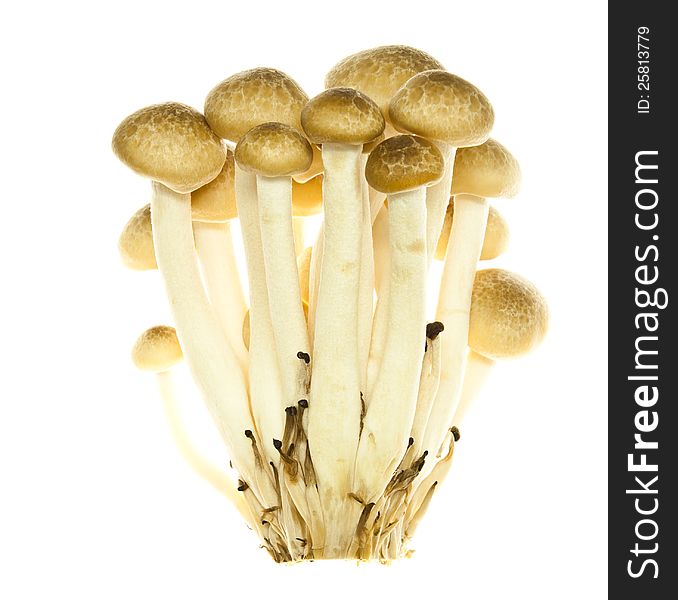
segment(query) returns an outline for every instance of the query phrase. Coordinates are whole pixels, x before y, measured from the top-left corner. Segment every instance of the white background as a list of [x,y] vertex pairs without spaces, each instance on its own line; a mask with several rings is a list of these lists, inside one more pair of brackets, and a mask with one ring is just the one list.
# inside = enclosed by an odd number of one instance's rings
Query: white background
[[[137,2],[28,2],[0,13],[2,186],[0,328],[0,598],[44,598],[312,598],[427,597],[539,599],[605,598],[606,560],[606,2],[574,1],[561,5],[541,2],[354,2]],[[497,112],[494,134],[521,160],[525,184],[518,199],[496,203],[512,224],[511,251],[497,263],[532,279],[549,299],[553,321],[547,341],[533,356],[499,367],[464,429],[451,476],[440,491],[418,533],[414,558],[391,566],[318,563],[288,567],[274,565],[226,502],[187,469],[171,443],[152,378],[133,369],[128,356],[132,342],[145,327],[169,319],[157,273],[131,273],[118,264],[117,234],[133,211],[148,201],[148,184],[119,164],[110,151],[110,136],[120,119],[143,105],[173,99],[202,108],[204,96],[218,81],[244,68],[265,65],[288,71],[312,96],[321,90],[325,70],[349,53],[390,42],[419,46],[486,92]],[[197,396],[183,398],[197,428],[207,424]],[[222,452],[209,430],[203,445],[219,460]]]

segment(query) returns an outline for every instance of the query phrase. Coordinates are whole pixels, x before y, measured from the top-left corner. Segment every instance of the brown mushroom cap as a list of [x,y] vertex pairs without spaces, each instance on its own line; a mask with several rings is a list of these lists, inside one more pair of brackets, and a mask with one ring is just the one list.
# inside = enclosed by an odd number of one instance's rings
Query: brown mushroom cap
[[130,269],[139,270],[148,270],[157,269],[157,265],[154,248],[151,220],[151,214],[150,203],[135,212],[126,224],[119,238],[118,245],[119,252],[124,265]]
[[518,356],[527,352],[541,342],[547,330],[549,317],[546,301],[534,285],[518,275],[502,269],[488,269],[477,272],[474,283],[470,315],[469,346],[476,352],[493,360]]
[[132,352],[132,359],[136,367],[142,370],[157,372],[167,371],[180,362],[184,357],[177,337],[176,330],[172,327],[162,325],[150,328],[141,334],[134,345]]
[[137,173],[156,181],[179,193],[188,193],[204,185],[216,177],[222,169],[226,156],[225,151],[219,139],[209,127],[203,115],[187,105],[172,102],[149,106],[134,113],[122,121],[114,133],[112,143],[115,154],[121,161]]
[[484,143],[477,146],[459,149],[456,153],[451,191],[453,195],[464,193],[486,198],[512,198],[517,194],[520,186],[521,174],[518,162],[504,146],[495,140],[489,139]]
[[313,156],[311,145],[297,130],[287,125],[275,122],[258,125],[247,132],[238,143],[235,149],[235,160],[242,169],[261,175],[271,177],[289,176],[305,171],[310,167]]
[[316,144],[333,143],[341,143],[359,145],[373,141],[383,133],[385,125],[383,116],[379,108],[369,97],[357,90],[346,87],[330,88],[311,99],[301,112],[301,121],[304,131],[310,140]]
[[221,138],[237,142],[248,131],[259,124],[267,122],[279,122],[301,130],[300,117],[301,111],[309,98],[294,80],[281,71],[270,68],[256,68],[238,73],[224,80],[209,92],[205,102],[205,115],[208,122],[213,129]]
[[441,70],[430,70],[414,76],[403,85],[393,97],[389,105],[389,117],[395,128],[399,131],[418,135],[444,142],[456,147],[462,147],[480,144],[488,138],[494,122],[494,112],[488,100],[482,92],[472,84],[457,76]]
[[419,187],[433,184],[442,177],[444,169],[444,160],[440,152],[434,143],[421,137],[410,135],[399,135],[387,139],[376,146],[369,156],[366,164],[365,175],[370,186],[383,193],[389,194],[411,190]]
[[322,195],[323,175],[320,174],[304,183],[299,183],[294,180],[292,182],[292,204],[293,216],[300,217],[305,217],[319,214],[322,210]]
[[[507,248],[510,236],[509,228],[508,224],[504,218],[494,207],[490,206],[489,208],[487,224],[481,253],[480,260],[491,260],[503,254]],[[445,258],[453,219],[454,209],[454,202],[452,197],[448,206],[446,216],[436,249],[435,256],[436,260],[444,260]]]
[[191,193],[192,217],[193,221],[210,222],[225,222],[237,217],[237,210],[235,196],[235,164],[233,151],[228,150],[226,161],[219,175],[209,183]]
[[325,80],[325,88],[346,87],[357,89],[373,100],[379,107],[384,117],[388,120],[388,106],[392,97],[401,86],[415,74],[427,70],[444,68],[440,62],[424,52],[411,47],[400,45],[388,45],[374,48],[356,53],[342,60],[329,71]]

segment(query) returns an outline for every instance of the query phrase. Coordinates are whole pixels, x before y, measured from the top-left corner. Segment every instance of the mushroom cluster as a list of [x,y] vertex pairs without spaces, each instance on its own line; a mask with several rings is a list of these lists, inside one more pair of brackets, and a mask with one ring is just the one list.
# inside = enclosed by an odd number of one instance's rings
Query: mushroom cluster
[[[188,463],[232,501],[276,562],[322,559],[392,560],[410,554],[408,543],[450,465],[462,418],[493,361],[523,354],[542,341],[549,317],[544,299],[532,284],[511,272],[496,268],[477,271],[479,260],[496,258],[507,248],[508,224],[487,200],[515,196],[521,179],[518,163],[504,146],[489,137],[495,116],[486,95],[424,52],[406,46],[385,46],[350,55],[328,71],[325,91],[310,99],[291,77],[273,68],[256,68],[228,77],[208,92],[203,113],[175,102],[149,106],[124,119],[113,135],[113,151],[124,164],[153,182],[150,203],[133,214],[118,243],[124,264],[133,269],[160,269],[176,330],[164,325],[146,330],[134,346],[133,359],[139,368],[156,372],[173,432]],[[234,478],[195,451],[174,410],[170,369],[184,358],[228,450]],[[427,315],[428,279],[434,259],[444,261],[436,315]],[[323,214],[313,246],[303,248],[304,228],[309,216]],[[242,250],[246,261],[249,297],[245,297],[236,264]],[[235,247],[230,227],[239,225],[244,248]]]

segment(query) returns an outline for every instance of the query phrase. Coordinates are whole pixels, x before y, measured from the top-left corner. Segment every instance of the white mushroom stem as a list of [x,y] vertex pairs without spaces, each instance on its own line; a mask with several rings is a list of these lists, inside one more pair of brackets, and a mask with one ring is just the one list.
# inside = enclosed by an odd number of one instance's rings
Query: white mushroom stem
[[[320,280],[320,273],[324,248],[324,221],[320,226],[313,247],[309,272],[309,290],[308,323],[309,338],[313,343],[315,327],[315,316],[317,304],[318,291]],[[385,200],[385,194],[379,192],[368,186],[368,190],[372,223],[374,222]],[[364,170],[361,165],[361,171],[364,175]]]
[[447,445],[445,446],[446,452],[445,456],[436,462],[433,458],[430,462],[432,466],[427,476],[420,474],[416,481],[420,482],[410,497],[405,517],[405,534],[407,538],[411,538],[418,524],[428,507],[430,500],[431,488],[441,483],[446,477],[450,470],[454,453],[455,442],[453,433],[448,430],[447,436],[449,436]]
[[470,350],[468,354],[462,390],[459,402],[451,424],[460,427],[469,409],[479,395],[490,374],[496,361]]
[[[423,498],[417,505],[417,509],[407,523],[405,523],[405,531],[404,535],[407,540],[411,539],[414,535],[423,516],[428,509],[432,497],[439,483],[436,479],[430,485]],[[426,485],[421,488],[426,490]]]
[[374,226],[374,224],[383,207],[387,195],[372,188],[368,186],[368,191],[369,197],[371,222]]
[[406,450],[415,412],[425,341],[426,235],[425,187],[420,187],[415,190],[389,195],[389,235],[391,254],[390,289],[386,343],[380,369],[375,383],[373,396],[365,417],[358,452],[356,474],[356,493],[366,502],[374,501],[381,495]]
[[300,513],[293,510],[295,497],[290,495],[290,491],[295,487],[284,484],[285,474],[279,471],[279,484],[281,488],[282,520],[287,548],[290,553],[293,560],[300,560],[304,558],[304,546],[301,541],[305,527],[303,521],[303,517]]
[[387,537],[386,529],[391,522],[391,516],[393,512],[391,509],[392,498],[388,497],[379,510],[383,515],[374,537],[375,554],[379,555],[382,544],[385,536]]
[[441,367],[441,336],[445,335],[444,330],[433,340],[427,340],[427,348],[424,356],[414,419],[410,435],[414,441],[410,450],[410,455],[413,460],[417,460],[425,449],[423,445],[425,432],[430,413],[439,387]]
[[[342,507],[350,500],[346,497],[352,490],[352,478],[361,419],[360,376],[358,338],[358,321],[359,287],[362,243],[361,227],[355,225],[362,222],[362,195],[360,171],[361,146],[324,143],[322,150],[325,171],[323,184],[324,246],[317,300],[309,417],[309,446],[317,478],[326,523],[342,523]],[[336,539],[342,527],[328,527],[326,543],[326,556],[341,552],[344,540]]]
[[366,395],[367,374],[374,309],[374,298],[375,272],[372,233],[372,212],[370,201],[369,187],[364,175],[368,155],[364,153],[361,157],[360,177],[362,190],[362,220],[361,227],[362,231],[359,291],[358,324],[358,337],[359,359],[361,374],[361,389]]
[[373,249],[375,280],[375,288],[378,296],[380,296],[383,285],[388,285],[390,264],[390,254],[388,234],[388,214],[386,209],[382,209],[376,216],[373,226],[372,236],[373,242]]
[[259,219],[270,314],[278,360],[283,392],[283,405],[277,409],[283,414],[286,407],[296,406],[297,398],[299,364],[300,360],[298,353],[309,354],[309,343],[301,296],[293,230],[292,205],[292,185],[290,177],[267,177],[257,175],[257,184]]
[[453,173],[453,169],[456,152],[456,148],[445,143],[441,142],[435,142],[445,161],[444,173],[441,180],[427,189],[426,199],[427,213],[427,258],[429,267],[434,257],[439,238],[443,227],[446,213],[450,198],[450,192]]
[[391,531],[388,542],[388,545],[385,549],[385,554],[388,560],[395,560],[401,557],[403,544],[402,533],[400,525],[402,524],[404,515],[406,510],[406,505],[402,504],[399,510],[395,515],[396,523]]
[[449,428],[458,404],[462,386],[468,345],[469,320],[474,279],[483,243],[488,214],[488,203],[486,199],[471,195],[462,194],[455,196],[455,210],[441,283],[436,319],[444,324],[445,328],[441,349],[441,375],[438,393],[430,414],[424,440],[424,447],[434,456],[438,456],[442,442]]
[[246,352],[242,337],[242,322],[247,310],[236,264],[230,222],[221,223],[193,222],[193,229],[196,248],[201,265],[207,291],[218,318],[242,368],[246,369]]
[[281,439],[284,426],[284,405],[279,368],[269,302],[258,209],[256,176],[243,170],[236,164],[235,176],[236,200],[242,233],[248,274],[250,301],[249,383],[252,415],[262,440],[267,457],[278,462],[278,454],[273,445],[273,439]]
[[389,244],[388,211],[384,208],[377,212],[373,227],[373,246],[375,270],[375,284],[377,295],[377,300],[372,327],[372,332],[369,349],[367,373],[367,385],[365,397],[366,406],[370,404],[376,379],[379,372],[385,344],[388,325],[388,305],[390,281],[390,251]]
[[254,525],[254,529],[259,535],[260,539],[264,540],[269,539],[272,543],[274,534],[271,524],[267,522],[262,522],[262,517],[264,510],[264,508],[250,487],[248,486],[240,492],[242,494],[252,516],[252,521]]
[[323,220],[320,226],[313,246],[309,268],[309,286],[308,317],[307,324],[310,343],[313,345],[315,338],[315,326],[318,298],[318,292],[320,283],[321,275],[322,260],[324,252],[324,239],[325,225]]
[[186,462],[194,472],[228,499],[253,529],[256,529],[248,507],[242,495],[238,492],[232,479],[197,450],[183,424],[177,403],[172,371],[165,371],[155,374],[162,401],[164,410],[175,445]]
[[242,478],[251,485],[260,480],[263,486],[257,490],[263,505],[268,506],[275,498],[275,492],[269,480],[258,477],[257,467],[250,443],[243,432],[254,429],[248,405],[245,381],[234,353],[202,286],[195,252],[192,227],[190,194],[179,194],[154,181],[151,203],[154,244],[158,266],[163,278],[172,313],[183,352],[194,379],[226,444],[234,466]]
[[293,217],[293,230],[294,236],[295,252],[297,256],[304,250],[305,246],[305,221],[304,217]]

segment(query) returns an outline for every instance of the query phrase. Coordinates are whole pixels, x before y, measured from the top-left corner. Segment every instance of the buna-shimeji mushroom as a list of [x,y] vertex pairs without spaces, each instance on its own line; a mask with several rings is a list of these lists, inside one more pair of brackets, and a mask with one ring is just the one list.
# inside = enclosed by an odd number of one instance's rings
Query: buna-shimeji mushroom
[[137,339],[132,350],[132,359],[135,366],[142,371],[154,373],[171,433],[177,448],[187,463],[197,474],[225,496],[252,526],[255,522],[252,515],[242,497],[236,490],[230,478],[198,451],[182,423],[176,399],[176,392],[172,374],[172,369],[184,359],[175,329],[169,326],[160,325],[148,328]]
[[281,123],[270,122],[254,127],[241,138],[235,150],[236,161],[240,169],[256,174],[259,220],[267,289],[275,343],[282,377],[284,407],[292,406],[305,394],[301,385],[304,378],[298,375],[306,370],[300,364],[298,353],[309,354],[309,346],[298,281],[298,274],[292,222],[292,175],[308,168],[312,159],[312,151],[309,142],[295,129]]
[[[394,127],[399,131],[421,136],[435,141],[445,161],[445,170],[440,181],[427,190],[426,206],[427,210],[427,231],[426,236],[428,265],[432,261],[449,201],[449,193],[456,149],[479,144],[486,140],[493,125],[494,113],[488,100],[477,87],[457,76],[441,70],[428,70],[412,76],[391,98],[388,109],[389,118]],[[373,338],[373,347],[370,352],[372,375],[379,371],[379,358],[383,352],[387,307],[389,295],[388,284],[381,285],[375,318],[375,334]],[[371,387],[374,377],[367,387]]]
[[[292,220],[292,174],[303,172],[311,164],[312,152],[309,142],[294,128],[280,123],[266,123],[250,129],[239,141],[235,151],[238,167],[256,175],[259,221],[274,345],[277,351],[282,387],[282,400],[290,415],[297,410],[297,402],[307,395],[309,344],[299,285]],[[307,523],[311,521],[311,512],[306,499],[306,488],[298,474],[298,455],[292,455],[291,441],[284,434],[279,437],[271,437],[270,442],[284,463],[283,470],[286,485],[296,508]],[[256,334],[251,324],[250,335]],[[308,536],[299,536],[308,543]],[[275,436],[276,432],[271,429],[269,435]],[[253,351],[253,338],[249,350]]]
[[[326,77],[327,91],[310,100],[294,81],[276,69],[254,69],[229,77],[208,93],[204,117],[189,107],[172,103],[147,108],[124,120],[114,137],[115,152],[132,168],[155,181],[151,207],[138,212],[126,227],[119,245],[124,262],[134,268],[159,268],[164,279],[185,357],[225,440],[240,480],[240,508],[276,561],[349,557],[388,560],[407,554],[406,544],[450,465],[460,420],[482,374],[501,351],[482,347],[475,339],[478,310],[489,294],[470,294],[478,259],[497,256],[505,247],[507,227],[483,198],[512,195],[517,187],[518,165],[499,144],[486,139],[493,120],[492,108],[476,87],[446,72],[434,58],[409,47],[389,46],[358,53],[337,64]],[[249,282],[251,329],[248,333],[242,294],[233,261],[227,226],[237,213],[242,229]],[[426,278],[436,248],[446,256],[436,321],[426,325]],[[295,217],[323,209],[325,220],[314,246],[300,253],[303,235]],[[518,307],[529,303],[507,290],[505,276],[496,287]]]
[[519,357],[531,351],[543,340],[548,328],[549,315],[546,300],[535,286],[523,277],[503,269],[494,268],[478,271],[475,275],[469,323],[469,352],[462,396],[453,419],[453,424],[459,426],[495,361]]
[[374,501],[382,495],[406,448],[414,415],[425,342],[425,320],[427,259],[426,242],[426,187],[437,182],[444,173],[444,159],[434,143],[416,136],[400,135],[385,140],[372,151],[366,165],[366,177],[369,184],[387,195],[389,200],[390,286],[388,329],[380,370],[377,376],[364,420],[356,464],[355,493],[366,503]]
[[[385,120],[384,137],[389,137],[397,133],[389,122],[388,105],[395,92],[411,77],[417,73],[431,69],[443,69],[441,63],[428,54],[410,46],[391,45],[374,48],[353,54],[340,61],[328,71],[325,80],[325,88],[352,88],[362,93],[376,103]],[[372,298],[373,291],[371,283],[374,278],[372,249],[370,245],[370,227],[384,203],[384,194],[369,186],[365,185],[365,196],[364,203],[369,206],[369,216],[366,207],[363,211],[363,239],[360,290],[363,306],[367,297]],[[319,274],[319,266],[322,259],[322,229],[316,244],[317,248],[311,273],[310,323],[313,327]],[[371,331],[372,311],[368,313],[360,312],[359,319],[361,331]],[[375,144],[382,140],[378,139],[363,146],[362,170],[364,171],[366,159]]]
[[520,184],[520,171],[518,163],[505,147],[493,141],[478,146],[460,149],[455,159],[453,187],[454,201],[454,214],[440,288],[436,318],[445,324],[446,332],[441,341],[442,362],[439,388],[430,413],[422,447],[437,455],[450,426],[460,396],[467,353],[468,328],[474,277],[484,241],[489,207],[488,197],[501,197],[510,198],[516,195]]
[[[389,137],[397,133],[389,123],[388,106],[391,98],[402,85],[415,74],[426,70],[443,68],[439,61],[422,51],[408,46],[390,45],[369,49],[346,57],[329,70],[325,78],[325,88],[349,88],[357,90],[376,103],[385,120],[384,136]],[[361,310],[359,316],[359,336],[361,348],[361,364],[367,365],[373,317],[373,310],[363,310],[367,305],[373,302],[374,274],[374,259],[371,244],[371,228],[384,203],[384,194],[368,185],[361,175],[364,187],[363,232],[360,286]],[[315,244],[311,268],[309,309],[309,330],[313,337],[317,296],[323,252],[323,231],[322,227]],[[369,152],[381,141],[381,137],[363,145],[362,174]],[[363,379],[367,379],[367,367],[365,367]]]
[[[302,124],[309,139],[321,146],[325,171],[323,183],[324,221],[321,231],[322,242],[317,250],[321,255],[319,265],[326,260],[324,256],[328,223],[337,221],[337,206],[341,206],[339,198],[351,199],[344,208],[344,217],[349,214],[352,221],[350,228],[345,225],[341,226],[343,236],[350,235],[343,240],[345,260],[355,261],[355,268],[344,272],[342,286],[349,286],[352,277],[357,277],[354,283],[358,291],[357,304],[351,302],[342,309],[349,311],[356,307],[358,362],[362,366],[359,373],[360,388],[364,389],[366,374],[365,368],[371,330],[373,309],[373,271],[370,206],[363,171],[363,160],[365,145],[372,143],[383,134],[385,121],[377,105],[366,95],[351,88],[331,88],[311,99],[302,112]],[[311,330],[315,341],[316,312],[312,313]],[[333,242],[335,255],[328,260],[336,267],[336,246],[338,237]],[[320,310],[320,288],[314,309]],[[317,283],[322,286],[322,269]],[[323,294],[328,297],[328,283]]]
[[[384,131],[384,119],[375,103],[360,92],[347,88],[333,88],[311,99],[302,112],[302,126],[309,139],[322,147],[324,171],[323,189],[324,236],[313,342],[313,377],[311,385],[312,405],[309,415],[309,431],[311,455],[321,489],[321,501],[325,518],[331,522],[338,521],[345,509],[351,487],[356,445],[359,434],[361,409],[361,385],[364,380],[361,358],[360,325],[364,325],[369,337],[369,325],[361,320],[361,314],[372,313],[372,280],[366,282],[370,292],[368,298],[360,295],[361,262],[363,235],[364,190],[361,181],[361,160],[363,145],[374,140]],[[347,549],[348,541],[339,539],[339,528],[332,528],[325,543],[331,553]],[[339,414],[341,418],[341,427],[334,421]]]
[[277,506],[278,498],[271,476],[263,470],[256,449],[256,432],[247,401],[247,387],[235,354],[207,297],[201,280],[194,247],[191,213],[191,192],[215,178],[222,170],[226,157],[224,148],[201,114],[189,107],[178,103],[166,103],[145,108],[124,119],[113,135],[113,148],[117,156],[135,171],[153,180],[151,212],[155,253],[158,267],[163,277],[171,309],[186,360],[211,414],[228,448],[233,465],[245,483],[253,490],[259,509]]
[[453,437],[445,457],[435,464],[430,474],[416,481],[404,520],[404,532],[407,539],[411,538],[429,503],[436,486],[444,479],[450,468],[454,438],[459,436],[457,425],[461,423],[466,412],[476,398],[483,382],[495,361],[517,358],[528,353],[541,343],[548,329],[549,314],[546,301],[537,288],[523,277],[509,271],[494,268],[477,271],[474,280],[468,330],[468,345],[470,349],[461,401],[454,416]]
[[[388,213],[390,261],[389,269],[390,289],[387,338],[379,371],[362,421],[356,461],[352,498],[356,501],[352,510],[359,515],[357,533],[352,539],[351,552],[360,556],[381,555],[382,533],[387,539],[392,532],[383,530],[396,524],[385,509],[394,475],[409,444],[409,435],[415,412],[425,341],[425,320],[427,260],[426,245],[426,187],[437,182],[444,173],[444,159],[434,143],[416,136],[399,135],[383,141],[374,148],[367,161],[365,175],[369,185],[387,195],[389,203]],[[374,530],[379,515],[386,519]]]
[[[277,450],[273,447],[273,439],[282,439],[285,421],[285,409],[290,406],[283,395],[281,375],[270,308],[257,193],[257,177],[255,172],[244,169],[236,160],[235,169],[235,183],[236,201],[242,234],[248,273],[250,310],[249,388],[252,413],[262,435],[265,455],[278,464]],[[309,98],[295,81],[279,70],[268,68],[255,68],[232,75],[215,86],[209,93],[205,101],[205,115],[212,129],[223,139],[237,144],[248,131],[264,123],[275,122],[301,130],[300,113]]]
[[487,98],[476,86],[453,74],[440,70],[431,70],[415,75],[402,86],[390,101],[389,108],[390,119],[398,131],[422,136],[435,141],[445,159],[445,173],[438,185],[432,186],[427,195],[427,255],[431,261],[439,237],[449,199],[449,191],[453,175],[453,165],[457,148],[476,146],[486,141],[494,123],[494,112]]
[[[412,75],[425,70],[442,68],[441,63],[423,51],[410,47],[398,45],[379,47],[356,53],[343,59],[327,72],[324,86],[329,89],[338,88],[349,88],[357,90],[375,102],[386,121],[385,135],[390,136],[397,132],[388,124],[388,103],[394,94]],[[384,194],[367,185],[362,176],[365,197],[364,203],[369,206],[369,214],[363,209],[363,232],[360,292],[362,308],[368,304],[367,300],[372,298],[374,274],[372,250],[369,245],[371,235],[369,229],[376,218],[384,202]],[[309,309],[309,330],[312,338],[314,333],[315,311],[323,251],[323,227],[321,229],[314,245],[313,261],[311,267]],[[368,354],[373,311],[361,310],[359,317],[359,335],[361,342],[361,354]],[[369,153],[382,138],[363,144],[362,173]]]

